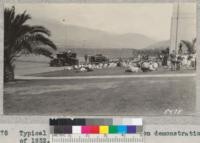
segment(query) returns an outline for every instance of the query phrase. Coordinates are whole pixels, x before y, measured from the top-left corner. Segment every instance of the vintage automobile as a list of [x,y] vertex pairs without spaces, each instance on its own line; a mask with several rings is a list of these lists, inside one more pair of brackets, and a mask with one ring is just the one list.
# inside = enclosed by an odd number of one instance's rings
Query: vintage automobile
[[108,63],[109,61],[109,59],[101,54],[97,54],[94,56],[89,56],[89,62],[92,64],[97,64],[104,63]]
[[50,62],[50,66],[54,67],[65,66],[70,66],[77,65],[79,64],[79,60],[77,58],[77,54],[72,52],[64,52],[56,54],[56,57],[52,58],[52,60]]

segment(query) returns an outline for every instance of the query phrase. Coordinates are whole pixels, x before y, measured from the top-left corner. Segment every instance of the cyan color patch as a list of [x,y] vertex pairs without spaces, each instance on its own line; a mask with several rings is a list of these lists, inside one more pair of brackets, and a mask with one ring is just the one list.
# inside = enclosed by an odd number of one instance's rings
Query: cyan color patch
[[123,125],[119,126],[118,127],[118,133],[124,134],[127,133],[127,126],[121,126]]

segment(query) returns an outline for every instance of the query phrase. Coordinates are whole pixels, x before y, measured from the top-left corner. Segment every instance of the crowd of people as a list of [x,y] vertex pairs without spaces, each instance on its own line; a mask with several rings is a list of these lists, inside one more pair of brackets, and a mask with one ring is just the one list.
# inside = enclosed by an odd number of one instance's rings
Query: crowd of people
[[123,67],[125,72],[135,72],[133,73],[142,72],[147,72],[156,71],[160,69],[175,71],[178,71],[184,69],[196,69],[196,54],[183,54],[179,51],[176,53],[175,51],[169,52],[169,49],[168,49],[156,56],[150,56],[147,54],[142,55],[138,54],[137,57],[127,58],[126,59],[120,58],[114,60],[110,60],[106,62],[92,63],[88,62],[87,60],[81,64],[76,65],[64,68],[68,70],[73,70],[77,72],[90,72],[95,70],[96,69],[105,69],[119,67]]
[[162,61],[162,66],[165,67],[170,68],[172,72],[173,71],[178,71],[184,69],[196,69],[196,53],[182,53],[182,52],[180,49],[177,53],[174,49],[171,53],[164,53],[164,54],[160,56],[160,58]]
[[171,64],[171,70],[174,71],[184,69],[182,68],[189,69],[196,69],[196,54],[188,54],[190,55],[186,54],[183,55],[179,54],[175,54],[175,51],[174,51],[170,54]]

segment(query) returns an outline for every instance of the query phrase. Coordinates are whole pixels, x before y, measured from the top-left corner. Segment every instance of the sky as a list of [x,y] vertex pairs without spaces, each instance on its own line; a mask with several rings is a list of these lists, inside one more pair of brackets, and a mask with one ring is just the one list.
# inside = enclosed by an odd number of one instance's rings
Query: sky
[[[159,3],[155,4],[146,3],[144,4],[132,4],[128,3],[118,4],[79,4],[74,4],[19,4],[15,5],[17,12],[23,12],[25,9],[32,17],[32,21],[35,18],[45,19],[49,19],[65,24],[76,25],[94,29],[102,30],[107,32],[119,34],[133,33],[137,33],[142,34],[156,40],[170,40],[170,30],[172,13],[173,5],[168,3],[160,4]],[[6,6],[11,6],[10,4]]]

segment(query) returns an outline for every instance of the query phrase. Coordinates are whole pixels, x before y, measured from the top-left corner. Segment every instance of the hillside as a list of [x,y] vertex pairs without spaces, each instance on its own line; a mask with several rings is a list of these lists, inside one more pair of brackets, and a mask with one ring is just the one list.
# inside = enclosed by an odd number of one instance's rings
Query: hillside
[[72,25],[65,25],[60,22],[53,21],[48,19],[42,20],[33,20],[32,24],[42,25],[46,27],[50,30],[52,34],[52,38],[59,48],[82,48],[103,49],[141,49],[149,46],[153,44],[157,41],[144,35],[139,34],[135,33],[117,34],[113,33],[109,33],[105,31],[83,27]]
[[163,50],[167,48],[168,47],[170,47],[170,40],[165,40],[167,41],[160,41],[153,44],[145,48],[146,49],[152,49]]

